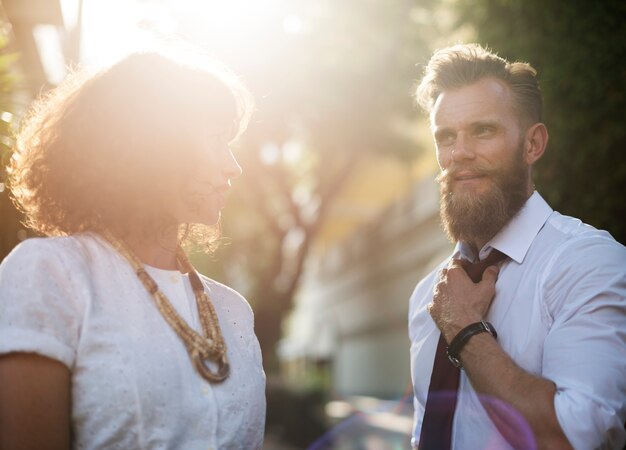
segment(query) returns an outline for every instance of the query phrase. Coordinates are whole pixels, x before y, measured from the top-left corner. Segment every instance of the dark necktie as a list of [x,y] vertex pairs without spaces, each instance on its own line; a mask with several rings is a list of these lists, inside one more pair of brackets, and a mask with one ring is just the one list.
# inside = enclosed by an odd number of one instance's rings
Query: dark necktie
[[[446,352],[447,343],[444,338],[440,335],[436,351],[420,437],[418,450],[447,450],[451,448],[452,425],[457,399],[457,393],[460,377],[460,369],[454,367],[448,359]],[[486,259],[475,263],[463,260],[462,265],[470,278],[477,284],[482,278],[482,274],[487,267],[494,265],[506,258],[505,254],[493,249]]]

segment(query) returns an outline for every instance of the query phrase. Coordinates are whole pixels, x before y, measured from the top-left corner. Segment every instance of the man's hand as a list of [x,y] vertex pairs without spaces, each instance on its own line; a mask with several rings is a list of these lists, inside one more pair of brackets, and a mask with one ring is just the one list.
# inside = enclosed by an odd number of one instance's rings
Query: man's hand
[[447,267],[441,270],[439,280],[434,289],[433,301],[428,307],[428,311],[448,343],[457,335],[459,331],[468,325],[483,320],[495,295],[495,283],[497,279],[499,270],[498,266],[491,266],[486,269],[480,282],[475,284],[469,277],[463,268],[459,259],[452,259]]

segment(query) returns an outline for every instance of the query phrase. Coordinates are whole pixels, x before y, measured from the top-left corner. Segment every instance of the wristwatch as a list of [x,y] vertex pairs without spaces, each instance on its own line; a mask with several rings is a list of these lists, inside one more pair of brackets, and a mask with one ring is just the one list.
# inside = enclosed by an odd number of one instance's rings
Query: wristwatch
[[487,332],[497,340],[497,332],[491,323],[482,320],[480,321],[469,325],[461,330],[452,340],[446,351],[448,358],[455,367],[462,369],[462,365],[459,359],[459,353],[472,336],[483,332]]

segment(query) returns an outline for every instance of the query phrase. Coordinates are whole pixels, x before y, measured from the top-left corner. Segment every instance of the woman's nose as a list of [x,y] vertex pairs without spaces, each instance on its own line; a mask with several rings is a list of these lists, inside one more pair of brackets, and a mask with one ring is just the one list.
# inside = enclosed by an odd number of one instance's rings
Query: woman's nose
[[229,178],[234,178],[240,176],[242,173],[242,169],[234,155],[232,151],[229,148],[226,154],[224,163],[223,167],[223,171],[227,176]]

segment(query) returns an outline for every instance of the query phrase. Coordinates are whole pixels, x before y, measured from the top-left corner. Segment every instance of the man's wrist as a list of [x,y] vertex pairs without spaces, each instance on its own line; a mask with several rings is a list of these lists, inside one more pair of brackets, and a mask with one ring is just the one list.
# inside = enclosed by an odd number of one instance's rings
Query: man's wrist
[[485,332],[491,335],[495,339],[497,339],[497,333],[493,325],[488,322],[481,320],[481,321],[473,323],[465,327],[457,333],[450,343],[447,349],[447,354],[448,358],[453,365],[458,368],[463,368],[459,358],[459,353],[471,338],[477,334]]
[[459,323],[447,323],[445,327],[440,327],[440,330],[448,346],[452,343],[453,339],[457,336],[466,328],[471,325],[482,321],[482,317],[477,315],[476,317],[464,318],[464,320]]

